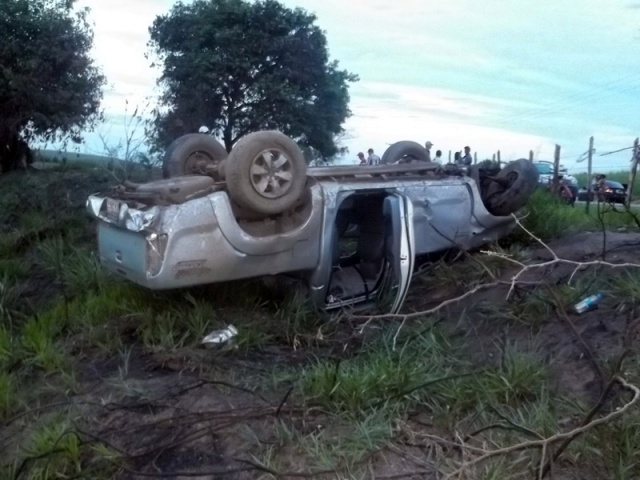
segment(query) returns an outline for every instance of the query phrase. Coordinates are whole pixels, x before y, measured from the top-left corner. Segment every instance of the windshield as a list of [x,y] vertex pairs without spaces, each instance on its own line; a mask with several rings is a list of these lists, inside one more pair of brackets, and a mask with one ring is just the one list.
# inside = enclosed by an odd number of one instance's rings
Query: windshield
[[537,163],[536,165],[537,171],[538,169],[539,174],[553,174],[553,167],[551,164],[541,163]]

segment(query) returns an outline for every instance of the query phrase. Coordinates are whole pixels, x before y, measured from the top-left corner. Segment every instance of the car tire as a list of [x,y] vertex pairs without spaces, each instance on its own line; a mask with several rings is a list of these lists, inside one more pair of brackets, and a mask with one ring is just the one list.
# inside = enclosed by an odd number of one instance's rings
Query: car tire
[[291,209],[303,194],[306,183],[306,164],[302,151],[292,139],[277,131],[261,131],[244,136],[237,142],[224,166],[224,172],[230,197],[240,206],[262,215],[275,215]]
[[539,174],[537,168],[528,159],[520,159],[510,163],[497,174],[497,180],[508,180],[508,186],[503,185],[504,182],[492,182],[487,191],[487,197],[485,203],[486,207],[493,215],[500,216],[506,216],[515,212],[524,206],[536,189],[538,184]]
[[403,159],[422,161],[429,161],[427,150],[423,146],[416,142],[412,141],[400,141],[389,146],[382,156],[381,160],[381,164],[391,164]]
[[170,178],[197,173],[206,173],[206,167],[212,165],[217,165],[227,158],[228,154],[225,148],[211,136],[206,134],[197,133],[184,135],[173,141],[166,150],[162,163],[163,177]]

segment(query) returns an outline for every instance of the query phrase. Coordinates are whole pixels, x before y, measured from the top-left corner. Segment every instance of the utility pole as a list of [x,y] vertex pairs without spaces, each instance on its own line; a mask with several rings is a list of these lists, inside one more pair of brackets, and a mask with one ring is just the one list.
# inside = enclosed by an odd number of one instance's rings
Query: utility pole
[[591,197],[592,193],[592,161],[594,141],[594,137],[591,135],[589,142],[589,147],[587,159],[587,192],[586,209],[586,213],[589,214]]
[[631,166],[627,191],[626,205],[629,209],[632,198],[633,185],[635,180],[637,169],[638,163],[640,160],[640,153],[639,138],[636,138],[634,144],[632,161],[631,162]]
[[554,175],[552,181],[552,190],[554,194],[558,192],[558,184],[560,156],[561,146],[557,144],[555,145],[554,162]]

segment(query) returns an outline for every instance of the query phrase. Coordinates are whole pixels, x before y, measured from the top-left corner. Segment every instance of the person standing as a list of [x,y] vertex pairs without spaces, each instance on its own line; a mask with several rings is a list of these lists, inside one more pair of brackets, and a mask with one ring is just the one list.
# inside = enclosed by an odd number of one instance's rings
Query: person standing
[[380,161],[380,157],[374,153],[374,149],[370,148],[368,150],[369,157],[368,155],[367,164],[370,165],[379,165]]
[[437,150],[435,155],[434,162],[441,164],[442,164],[442,154],[441,150]]
[[473,162],[472,155],[471,157],[470,151],[470,147],[465,145],[464,150],[464,155],[461,160],[461,164],[465,166],[470,166]]
[[426,161],[431,161],[431,155],[430,150],[433,145],[433,144],[431,141],[427,141],[425,144],[426,153],[427,153],[426,157]]

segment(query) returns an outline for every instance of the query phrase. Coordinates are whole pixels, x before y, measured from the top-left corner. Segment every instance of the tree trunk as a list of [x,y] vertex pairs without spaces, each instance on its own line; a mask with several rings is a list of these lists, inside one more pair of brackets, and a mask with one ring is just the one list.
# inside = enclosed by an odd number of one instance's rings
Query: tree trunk
[[226,149],[228,153],[230,153],[233,146],[233,134],[232,127],[228,124],[224,127],[223,134],[223,138],[225,149]]
[[4,130],[0,131],[0,173],[6,173],[12,170],[21,169],[27,169],[30,164],[33,163],[33,155],[26,141],[20,138],[17,133]]

